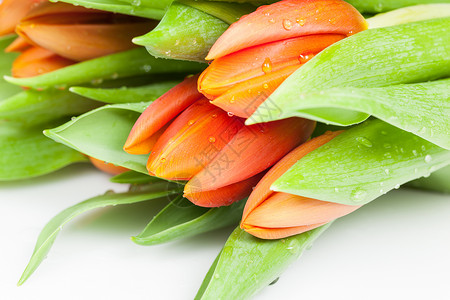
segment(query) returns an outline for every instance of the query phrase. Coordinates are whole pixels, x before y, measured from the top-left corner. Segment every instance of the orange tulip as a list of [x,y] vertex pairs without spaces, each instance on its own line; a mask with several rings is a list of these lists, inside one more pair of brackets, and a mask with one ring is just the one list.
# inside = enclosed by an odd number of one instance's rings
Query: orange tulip
[[295,118],[264,124],[244,126],[244,119],[229,114],[209,103],[206,98],[195,89],[198,76],[194,76],[186,79],[150,105],[136,122],[124,146],[124,150],[133,154],[142,154],[151,152],[146,166],[151,175],[171,180],[188,180],[183,194],[196,205],[211,207],[228,205],[247,196],[266,170],[291,150],[308,139],[314,128],[315,122],[299,118]]
[[315,138],[301,145],[292,151],[271,168],[254,189],[247,202],[244,211],[241,223],[241,228],[253,235],[260,238],[269,239],[278,239],[305,232],[325,224],[335,219],[352,212],[361,206],[352,206],[322,201],[285,193],[270,191],[270,186],[293,165],[304,156],[317,148],[322,146],[342,132],[328,132],[320,136]]
[[12,1],[4,1],[0,7],[0,15],[9,15],[0,21],[4,23],[4,32],[10,32],[14,29],[20,36],[5,50],[22,52],[14,66],[12,74],[17,77],[29,77],[52,71],[75,63],[126,50],[136,47],[131,41],[133,37],[141,35],[151,30],[156,25],[156,21],[106,12],[63,3],[51,3],[47,1],[15,1],[13,6]]
[[16,26],[21,19],[32,9],[42,2],[47,1],[48,0],[4,0],[0,2],[0,36],[14,33]]
[[347,3],[341,0],[284,0],[271,5],[263,6],[231,25],[212,47],[206,59],[215,61],[201,74],[198,84],[198,89],[215,105],[240,117],[247,118],[253,113],[286,78],[315,55],[332,44],[354,33],[367,29],[367,23],[357,10]]

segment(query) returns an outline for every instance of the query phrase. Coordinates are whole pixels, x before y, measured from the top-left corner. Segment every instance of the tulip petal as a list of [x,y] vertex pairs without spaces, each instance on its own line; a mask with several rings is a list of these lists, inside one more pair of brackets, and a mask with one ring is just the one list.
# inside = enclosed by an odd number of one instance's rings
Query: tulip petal
[[61,3],[40,5],[33,13],[22,20],[17,26],[16,31],[22,36],[33,43],[56,53],[61,56],[78,61],[83,61],[130,49],[136,46],[130,41],[134,37],[146,33],[156,25],[155,21],[148,20],[144,21],[143,19],[100,12],[93,11],[89,9],[84,9]]
[[54,53],[42,48],[38,47],[31,47],[23,52],[22,54],[17,57],[12,66],[12,75],[18,78],[31,77],[49,72],[71,65],[75,63],[74,61],[59,56]]
[[3,51],[8,52],[22,52],[29,48],[31,46],[28,42],[27,40],[22,37],[19,36]]
[[159,139],[152,150],[147,164],[147,168],[150,174],[159,177],[171,180],[188,180],[206,166],[228,143],[244,125],[243,120],[236,117],[230,117],[222,110],[212,105],[205,99],[201,99],[193,104],[177,117]]
[[[243,17],[237,22],[231,25],[227,31],[218,39],[211,49],[206,59],[210,60],[215,59],[248,47],[264,44],[275,41],[295,37],[315,34],[330,33],[334,33],[348,35],[367,29],[367,23],[357,10],[349,4],[340,0],[285,0],[266,6],[262,6],[252,13]],[[281,19],[277,16],[283,16]]]
[[40,3],[47,0],[4,0],[0,2],[0,36],[5,35],[10,33],[14,33],[15,27],[19,22],[29,11]]
[[268,171],[267,173],[254,189],[248,200],[244,209],[241,227],[244,225],[247,218],[252,211],[261,204],[274,193],[270,188],[273,183],[293,165],[299,160],[310,152],[324,145],[344,131],[337,131],[335,132],[328,132],[305,143],[293,150]]
[[315,123],[305,119],[297,118],[292,118],[276,122],[266,123],[243,127],[233,138],[221,152],[203,169],[186,184],[185,189],[195,193],[196,192],[215,189],[244,180],[261,172],[274,164],[287,153],[295,147],[307,140],[315,127]]
[[203,192],[192,193],[187,189],[185,187],[184,196],[196,205],[204,207],[214,207],[227,206],[235,202],[243,199],[247,197],[252,191],[258,182],[262,177],[264,173],[260,173],[248,179],[226,186],[220,188],[215,190],[201,191]]
[[248,233],[256,237],[263,239],[279,239],[303,233],[311,230],[326,224],[322,223],[320,224],[315,224],[303,226],[294,227],[280,228],[269,228],[257,227],[249,225],[243,225],[242,228]]
[[89,157],[90,160],[93,165],[98,169],[104,172],[112,175],[116,175],[129,171],[129,169],[109,163],[107,163],[104,161],[97,159],[93,157]]
[[251,212],[245,220],[245,225],[270,228],[279,228],[303,226],[319,223],[327,223],[337,218],[341,217],[354,211],[360,207],[340,204],[312,199],[285,193],[274,193]]
[[304,64],[316,54],[332,44],[344,38],[344,35],[334,34],[320,34],[301,37],[297,37],[274,42],[245,49],[239,51],[214,60],[206,70],[201,75],[199,79],[199,91],[203,93],[208,98],[212,99],[222,94],[235,84],[246,81],[252,78],[269,74],[289,66]]
[[226,111],[243,118],[249,118],[257,109],[284,80],[302,65],[298,64],[296,65],[287,67],[280,70],[257,77],[235,85],[226,92],[220,96],[211,101],[212,104],[217,106]]
[[203,96],[199,93],[198,94],[196,83],[199,76],[193,76],[187,78],[182,82],[173,88],[149,105],[136,122],[132,129],[124,146],[124,150],[131,154],[148,154],[152,148],[154,143],[149,141],[154,134],[187,108]]

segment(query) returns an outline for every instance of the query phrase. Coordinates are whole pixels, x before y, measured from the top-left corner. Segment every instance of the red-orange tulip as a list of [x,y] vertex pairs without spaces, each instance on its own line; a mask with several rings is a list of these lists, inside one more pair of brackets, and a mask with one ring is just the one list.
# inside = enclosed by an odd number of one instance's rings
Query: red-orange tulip
[[286,78],[315,55],[332,44],[350,35],[366,29],[367,25],[364,19],[355,8],[341,0],[284,0],[271,5],[263,6],[231,25],[212,47],[206,59],[214,60],[199,78],[198,87],[201,92],[217,106],[240,117],[248,118]]
[[285,193],[270,191],[270,186],[295,163],[304,156],[315,149],[325,144],[341,133],[339,132],[328,132],[323,135],[309,141],[296,148],[271,168],[255,188],[248,200],[245,207],[241,223],[241,227],[249,233],[257,237],[267,239],[275,239],[282,238],[301,233],[323,225],[335,219],[352,212],[360,207],[345,205],[322,201]]
[[315,122],[299,118],[295,118],[264,124],[245,126],[242,118],[230,115],[209,103],[196,89],[197,76],[188,78],[151,104],[136,122],[123,149],[131,154],[142,154],[151,152],[147,165],[148,172],[152,175],[171,180],[188,180],[185,189],[185,196],[197,205],[211,207],[228,205],[247,196],[266,170],[291,150],[308,139],[315,126]]

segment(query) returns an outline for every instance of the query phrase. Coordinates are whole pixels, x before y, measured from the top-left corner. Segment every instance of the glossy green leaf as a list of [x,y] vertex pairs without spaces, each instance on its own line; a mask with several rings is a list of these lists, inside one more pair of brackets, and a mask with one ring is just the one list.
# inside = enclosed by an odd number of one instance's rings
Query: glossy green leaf
[[0,101],[9,97],[21,91],[19,87],[12,85],[4,80],[3,76],[11,74],[11,69],[13,60],[18,56],[18,53],[8,53],[4,52],[5,48],[18,36],[12,35],[8,36],[0,37]]
[[387,86],[406,83],[422,82],[450,76],[450,42],[450,33],[448,29],[450,25],[450,18],[430,20],[384,28],[373,29],[364,31],[347,38],[329,47],[316,56],[285,80],[280,86],[269,98],[248,120],[248,124],[271,121],[296,116],[301,116],[316,120],[338,124],[352,123],[355,119],[361,119],[361,113],[352,110],[339,108],[315,108],[303,109],[300,114],[296,108],[298,103],[303,101],[301,94],[305,95],[339,87],[368,88]]
[[156,57],[168,58],[186,60],[203,62],[209,50],[220,35],[228,28],[229,24],[209,14],[184,4],[175,2],[168,9],[164,17],[155,29],[145,35],[133,39],[134,44],[145,46],[149,53]]
[[413,133],[443,148],[450,149],[450,79],[441,80],[423,83],[396,85],[379,88],[336,88],[328,89],[318,92],[312,92],[298,95],[302,100],[291,104],[288,110],[295,111],[296,116],[302,116],[304,111],[306,111],[305,117],[309,117],[308,112],[314,109],[326,108],[330,113],[335,109],[347,109],[355,112],[352,118],[348,117],[344,120],[340,119],[341,116],[333,114],[328,115],[324,122],[345,126],[360,123],[372,115],[402,129]]
[[135,243],[143,245],[154,245],[192,236],[217,229],[232,225],[237,225],[241,218],[245,201],[240,201],[228,206],[217,208],[206,208],[197,206],[193,204],[188,200],[180,197],[171,201],[146,227],[140,234],[132,238]]
[[[170,4],[174,0],[159,0],[155,1],[143,0],[60,0],[59,1],[81,6],[85,7],[118,13],[160,20],[163,17],[165,10]],[[58,0],[49,0],[53,2],[57,2]]]
[[179,192],[175,191],[167,190],[165,183],[161,183],[159,184],[150,185],[138,191],[121,193],[109,193],[89,199],[66,209],[57,215],[49,221],[41,232],[37,240],[35,248],[29,262],[18,283],[18,285],[23,284],[36,269],[48,253],[58,234],[61,230],[63,226],[75,217],[87,211],[102,207],[135,203],[164,197],[171,194]]
[[0,181],[4,181],[15,180],[39,176],[52,172],[72,163],[86,161],[86,157],[79,153],[63,145],[54,142],[43,135],[42,132],[44,126],[53,126],[56,124],[46,124],[35,127],[23,127],[17,124],[4,123],[0,125]]
[[321,200],[349,205],[363,205],[411,180],[426,176],[450,163],[450,152],[416,136],[379,120],[369,120],[344,132],[323,146],[306,155],[295,164],[272,185],[273,190]]
[[351,4],[361,12],[371,13],[375,13],[384,12],[404,7],[409,6],[421,4],[442,3],[450,3],[450,0],[389,0],[347,0],[345,1]]
[[434,172],[428,177],[421,178],[408,183],[407,186],[419,189],[432,191],[444,193],[450,193],[450,165],[439,170]]
[[240,17],[246,14],[248,14],[256,10],[256,6],[250,4],[240,3],[235,3],[215,1],[203,0],[178,0],[177,2],[187,5],[204,12],[223,21],[229,25],[239,20]]
[[304,250],[309,248],[316,239],[326,230],[329,224],[302,234],[279,240],[265,240],[254,237],[239,228],[235,229],[227,241],[224,247],[210,269],[199,290],[195,298],[196,300],[205,299],[248,299],[262,289],[269,285],[280,276],[282,272],[302,254]]
[[17,94],[5,100],[0,102],[0,126],[5,123],[17,123],[26,126],[33,126],[44,123],[67,116],[71,117],[83,113],[100,106],[100,103],[73,94],[67,91],[50,89],[44,91],[28,90]]
[[108,103],[122,103],[145,102],[154,101],[180,82],[178,81],[167,81],[165,82],[160,82],[138,87],[131,88],[126,86],[114,89],[106,89],[86,87],[71,87],[69,90],[74,93],[92,99]]
[[161,181],[161,179],[156,177],[151,176],[149,175],[134,171],[128,171],[123,173],[122,173],[110,178],[110,181],[115,183],[128,184],[143,184]]
[[114,79],[150,74],[185,73],[197,73],[203,69],[205,65],[192,62],[183,62],[172,60],[168,60],[158,59],[149,55],[143,47],[106,56],[82,62],[48,73],[33,77],[25,78],[17,78],[6,76],[5,78],[8,82],[19,85],[36,89],[57,88],[67,88],[75,85],[88,84],[97,85],[104,81]]
[[142,173],[147,173],[146,166],[148,155],[132,155],[127,153],[123,150],[123,146],[133,125],[141,113],[148,105],[148,103],[130,103],[126,104],[107,105],[91,111],[78,117],[73,119],[65,124],[53,129],[45,130],[44,134],[54,140],[95,158]]
[[378,28],[382,27],[393,26],[406,23],[414,22],[436,18],[450,17],[450,4],[439,3],[435,4],[424,4],[420,5],[416,5],[397,9],[385,13],[379,14],[367,19],[370,28]]

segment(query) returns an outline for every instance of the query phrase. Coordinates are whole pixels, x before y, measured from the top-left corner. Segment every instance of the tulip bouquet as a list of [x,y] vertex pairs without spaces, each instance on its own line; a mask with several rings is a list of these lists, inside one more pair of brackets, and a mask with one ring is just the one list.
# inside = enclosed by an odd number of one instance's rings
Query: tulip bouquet
[[237,226],[214,261],[195,299],[247,299],[274,281],[331,223],[403,184],[444,193],[450,192],[450,102],[449,97],[450,55],[450,4],[446,1],[329,0],[235,1],[165,0],[67,0],[54,3],[46,0],[4,1],[0,2],[0,153],[0,180],[9,181],[45,175],[73,163],[89,161],[99,169],[114,175],[110,181],[130,185],[129,192],[107,193],[84,201],[63,211],[52,219],[42,230],[31,258],[19,282],[23,284],[37,268],[47,254],[62,226],[81,213],[100,207],[150,201],[169,201],[132,240],[139,245],[155,245],[229,226]]

